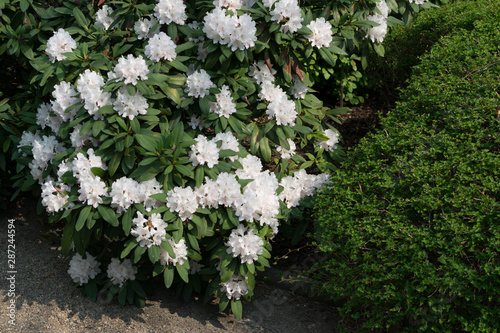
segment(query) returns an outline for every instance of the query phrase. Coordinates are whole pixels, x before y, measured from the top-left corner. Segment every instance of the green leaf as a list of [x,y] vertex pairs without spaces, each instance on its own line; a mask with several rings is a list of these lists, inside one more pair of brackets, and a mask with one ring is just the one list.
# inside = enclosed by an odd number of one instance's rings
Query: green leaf
[[152,245],[152,246],[148,248],[148,255],[150,260],[153,264],[157,262],[159,258],[160,254],[160,247],[159,247],[156,245]]
[[171,284],[172,285],[174,278],[174,269],[172,265],[168,265],[164,271],[164,281],[166,288],[170,288]]
[[269,141],[267,137],[263,137],[259,142],[259,146],[262,156],[266,162],[269,162],[271,158],[271,150],[269,145]]
[[102,205],[98,205],[97,209],[103,219],[114,227],[115,227],[119,226],[119,222],[116,216],[116,213],[110,208],[106,206]]
[[88,29],[87,25],[87,21],[84,15],[78,7],[74,7],[73,10],[73,15],[79,25],[86,30]]
[[158,150],[156,148],[158,143],[158,139],[152,136],[140,134],[135,134],[135,139],[141,147],[142,147],[148,151],[154,153]]
[[241,320],[242,318],[242,304],[241,300],[231,300],[231,308],[232,312],[236,319],[237,320]]
[[161,242],[161,247],[166,250],[171,258],[176,258],[175,252],[174,251],[169,241],[168,240]]
[[63,236],[61,242],[62,251],[63,255],[68,256],[71,246],[72,243],[75,226],[74,222],[67,222],[65,226],[63,233]]
[[189,274],[185,267],[180,265],[175,265],[176,269],[179,275],[182,279],[184,282],[189,283]]
[[122,251],[120,255],[121,260],[122,259],[126,257],[131,251],[132,250],[140,244],[138,243],[137,243],[135,239],[131,239],[127,241],[128,243]]
[[75,228],[76,231],[80,231],[84,225],[86,221],[89,216],[92,209],[92,206],[85,206],[80,212]]
[[142,297],[146,297],[146,294],[141,284],[136,280],[131,280],[130,283],[130,285],[136,294]]
[[134,258],[133,262],[136,263],[141,259],[142,255],[146,252],[147,248],[148,247],[145,247],[137,246],[134,252]]
[[169,98],[178,105],[182,104],[181,103],[181,100],[179,92],[176,88],[168,87],[161,87],[162,90],[168,98]]
[[130,233],[131,228],[132,224],[132,217],[133,219],[132,213],[132,209],[129,209],[123,214],[122,219],[122,228],[126,236],[128,236]]
[[118,301],[120,305],[124,305],[126,304],[127,292],[127,288],[125,287],[121,287],[118,294]]

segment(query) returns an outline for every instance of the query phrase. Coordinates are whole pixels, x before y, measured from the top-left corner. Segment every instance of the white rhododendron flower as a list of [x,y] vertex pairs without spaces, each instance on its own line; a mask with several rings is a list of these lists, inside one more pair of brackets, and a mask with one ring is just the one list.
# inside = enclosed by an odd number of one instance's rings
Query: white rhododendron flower
[[[63,206],[67,204],[68,202],[70,190],[71,188],[67,185],[63,183],[57,183],[50,179],[43,183],[41,188],[42,190],[41,196],[42,198],[42,205],[46,207],[46,211],[49,213],[57,212],[63,209]],[[71,203],[66,209],[71,208],[75,204]]]
[[195,213],[198,208],[198,201],[196,195],[191,187],[176,187],[167,193],[166,205],[170,210],[170,211],[178,214],[180,218],[184,221],[191,218],[193,213]]
[[133,119],[139,115],[145,115],[149,106],[146,98],[137,90],[134,95],[130,95],[124,85],[117,91],[117,96],[113,104],[114,109],[118,112],[119,115],[125,118]]
[[91,132],[84,134],[86,135],[81,135],[80,132],[82,128],[82,124],[77,124],[73,129],[70,135],[70,138],[72,146],[73,147],[77,150],[81,149],[82,147],[91,145],[95,147],[99,146],[99,140],[98,140],[94,137],[93,137]]
[[286,23],[280,26],[280,31],[285,32],[289,32],[293,33],[302,27],[302,17],[300,12],[300,8],[298,4],[298,0],[280,0],[274,3],[275,5],[274,9],[271,12],[272,20],[279,23],[286,22]]
[[240,179],[255,179],[259,175],[261,171],[263,166],[261,161],[258,157],[254,155],[248,154],[246,157],[238,159],[243,167],[242,169],[237,169],[235,173]]
[[56,32],[54,32],[54,35],[48,39],[46,51],[49,57],[49,59],[53,64],[56,60],[61,61],[68,58],[62,54],[65,53],[72,52],[77,46],[76,42],[71,36],[68,32],[61,28]]
[[319,141],[318,145],[323,148],[327,151],[332,151],[337,148],[337,145],[339,141],[339,133],[334,131],[330,129],[328,129],[324,131],[325,137],[326,135],[329,139],[325,141]]
[[288,137],[287,141],[290,147],[289,148],[291,149],[287,149],[281,146],[279,146],[278,145],[277,150],[279,154],[280,152],[282,159],[290,159],[295,153],[296,146],[294,142],[289,138]]
[[66,149],[62,143],[58,142],[55,136],[44,136],[43,137],[35,136],[33,141],[29,144],[32,146],[33,161],[29,165],[32,175],[34,179],[39,181],[40,185],[44,183],[44,181],[42,177],[42,173],[53,160],[57,155],[66,150]]
[[205,183],[195,190],[195,194],[199,205],[204,208],[207,207],[217,208],[221,205],[227,207],[236,207],[241,206],[243,198],[241,191],[241,187],[235,175],[223,172],[218,175],[217,180],[213,180],[207,177],[205,179]]
[[111,206],[117,209],[117,214],[127,210],[132,204],[140,202],[140,195],[139,191],[140,186],[138,182],[130,178],[124,176],[114,182],[113,182],[111,190],[109,195],[112,197]]
[[202,118],[195,115],[192,115],[190,118],[189,127],[190,125],[192,129],[198,129],[202,130],[205,128],[203,119]]
[[161,250],[159,258],[160,264],[164,266],[169,265],[183,265],[185,261],[189,260],[187,259],[188,250],[184,239],[180,239],[178,243],[175,243],[174,239],[171,238],[167,240],[170,244],[175,254],[175,258],[172,258],[168,253],[163,247],[160,248]]
[[63,120],[53,111],[51,104],[47,103],[42,103],[37,110],[36,118],[36,122],[43,130],[47,127],[51,128],[54,133],[58,133]]
[[232,51],[238,50],[244,50],[254,46],[257,39],[256,34],[257,30],[255,21],[248,14],[244,14],[238,17],[237,15],[226,15],[226,10],[218,7],[204,17],[204,25],[203,30],[209,39],[211,39],[217,44],[228,45]]
[[373,41],[371,42],[376,42],[381,43],[387,33],[387,18],[390,11],[385,1],[381,0],[381,1],[377,2],[377,8],[381,14],[377,14],[368,16],[367,19],[368,21],[372,21],[378,24],[378,26],[369,29],[367,33],[367,37],[368,37]]
[[159,32],[150,38],[145,48],[145,55],[151,60],[158,62],[163,59],[170,61],[172,61],[177,57],[176,50],[176,45],[173,41],[168,35],[163,32]]
[[108,266],[107,273],[108,279],[109,277],[113,284],[118,285],[122,287],[125,282],[131,280],[135,280],[135,276],[137,273],[137,267],[132,265],[132,261],[130,259],[126,259],[122,262],[117,258],[112,258],[111,262]]
[[146,39],[151,37],[160,31],[158,26],[154,31],[150,31],[155,25],[159,23],[154,16],[150,15],[149,19],[147,18],[142,18],[138,20],[134,23],[134,31],[136,32],[138,40],[139,39]]
[[78,108],[74,108],[67,112],[67,109],[81,101],[75,89],[73,84],[62,80],[59,84],[54,86],[54,91],[52,92],[52,96],[54,99],[51,103],[52,109],[55,114],[64,122],[68,121],[72,121],[75,119]]
[[293,75],[293,80],[294,84],[290,87],[290,91],[295,98],[298,99],[304,99],[308,90],[308,86],[303,83],[297,75]]
[[187,77],[186,83],[186,87],[185,91],[188,95],[196,98],[200,97],[201,98],[209,94],[209,89],[217,86],[212,82],[210,76],[205,70],[201,69],[195,71]]
[[123,56],[118,59],[118,63],[115,67],[113,72],[108,72],[108,79],[116,79],[119,81],[123,80],[125,84],[131,84],[135,86],[138,80],[143,80],[143,81],[148,79],[147,75],[150,73],[149,69],[143,57],[141,56],[135,57],[130,53],[126,58]]
[[294,173],[294,175],[285,177],[281,180],[280,185],[283,189],[279,196],[279,199],[286,203],[288,208],[295,207],[299,205],[300,200],[307,196],[311,196],[315,194],[317,189],[325,184],[330,182],[328,174],[313,175],[307,174],[305,170],[302,169]]
[[410,4],[411,3],[414,3],[418,5],[423,5],[425,1],[426,0],[408,0]]
[[213,3],[216,8],[223,8],[231,10],[234,12],[237,10],[242,8],[242,0],[215,0]]
[[95,176],[91,176],[79,179],[79,195],[78,199],[83,202],[95,208],[99,205],[103,203],[102,197],[108,195],[108,190],[106,185],[99,177]]
[[67,272],[76,284],[77,283],[81,286],[84,284],[88,283],[89,279],[95,278],[101,271],[99,267],[100,263],[92,256],[87,251],[85,260],[80,254],[76,253],[70,261],[70,267]]
[[141,212],[137,211],[137,217],[132,220],[133,226],[130,232],[132,236],[136,237],[136,240],[139,244],[142,247],[146,246],[148,248],[154,245],[160,246],[162,242],[166,239],[166,233],[165,228],[169,225],[165,222],[164,222],[160,214],[155,213],[150,216],[144,216]]
[[212,141],[208,141],[206,137],[200,134],[195,138],[196,144],[192,145],[189,154],[189,158],[194,166],[202,165],[206,164],[209,168],[213,168],[218,162],[219,156],[219,149],[216,143]]
[[233,275],[229,281],[220,283],[221,291],[226,293],[227,297],[231,300],[240,300],[240,298],[248,293],[248,287],[243,277],[239,274],[237,275]]
[[92,115],[94,115],[94,119],[99,119],[104,117],[96,112],[101,108],[106,105],[111,105],[113,102],[110,92],[103,92],[102,89],[105,83],[104,79],[101,75],[96,72],[87,69],[84,73],[80,74],[79,78],[77,82],[76,89],[80,94],[80,96],[85,102],[84,106],[87,111]]
[[163,193],[162,189],[162,185],[154,178],[140,183],[138,200],[143,204],[147,211],[155,208],[159,208],[161,203],[155,199],[149,196],[156,194]]
[[217,103],[210,103],[210,112],[216,113],[221,117],[229,118],[230,115],[236,112],[236,103],[234,103],[228,86],[224,85],[221,89],[220,93],[216,95]]
[[279,97],[272,100],[267,109],[266,112],[269,116],[276,119],[277,125],[285,125],[294,126],[296,117],[297,117],[297,113],[295,109],[295,102],[286,98],[286,93],[285,96],[280,98]]
[[274,76],[277,72],[276,70],[271,67],[273,66],[269,67],[268,64],[264,61],[262,60],[257,63],[250,66],[249,71],[249,75],[254,78],[257,82],[257,83],[262,85],[265,83],[272,83],[274,80]]
[[306,36],[313,46],[319,48],[324,47],[328,47],[331,42],[333,37],[332,32],[332,25],[322,17],[315,19],[306,26],[312,31],[311,35]]
[[112,8],[106,5],[103,5],[102,8],[97,11],[95,25],[101,27],[103,30],[107,30],[111,25],[114,21],[114,20],[115,19],[110,16],[113,12]]
[[228,240],[225,244],[228,248],[226,252],[234,257],[240,257],[242,265],[244,263],[251,264],[259,258],[257,257],[263,253],[263,248],[264,244],[263,239],[259,236],[251,229],[246,228],[243,224],[239,224],[238,227],[232,230]]
[[155,13],[154,14],[158,20],[160,24],[169,24],[173,22],[183,26],[187,17],[186,12],[186,6],[183,0],[159,0],[154,9]]

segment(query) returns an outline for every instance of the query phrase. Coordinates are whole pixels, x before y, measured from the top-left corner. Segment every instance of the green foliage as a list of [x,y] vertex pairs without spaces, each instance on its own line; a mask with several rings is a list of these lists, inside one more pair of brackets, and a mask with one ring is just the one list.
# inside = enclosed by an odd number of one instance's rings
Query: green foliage
[[[499,330],[500,304],[497,297],[500,293],[500,228],[498,223],[500,214],[500,145],[498,112],[500,105],[498,96],[500,68],[500,23],[490,16],[475,21],[470,29],[458,29],[434,45],[416,68],[398,106],[381,121],[382,128],[367,138],[347,156],[341,169],[333,174],[334,187],[324,190],[317,200],[316,211],[319,245],[330,257],[318,267],[315,278],[322,281],[323,290],[333,298],[343,300],[342,313],[359,323],[358,331],[379,328],[401,331],[444,332],[468,331],[475,332],[495,332]],[[496,0],[489,8],[499,8]]]
[[458,29],[463,29],[469,33],[474,27],[475,22],[484,18],[499,19],[500,11],[498,0],[475,0],[473,1],[457,1],[432,10],[421,11],[412,22],[411,26],[395,26],[386,37],[383,44],[386,51],[383,59],[373,52],[369,58],[367,71],[368,83],[372,88],[389,97],[395,94],[397,87],[405,87],[412,72],[411,68],[418,64],[422,55],[429,51],[432,46],[442,38],[451,34]]

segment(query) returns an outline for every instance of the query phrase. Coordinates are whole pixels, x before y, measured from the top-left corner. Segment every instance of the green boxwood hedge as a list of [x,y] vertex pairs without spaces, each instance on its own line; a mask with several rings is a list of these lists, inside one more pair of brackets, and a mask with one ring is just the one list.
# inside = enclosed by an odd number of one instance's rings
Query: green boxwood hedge
[[[323,291],[333,298],[344,300],[340,312],[359,323],[357,330],[379,328],[399,331],[478,332],[495,332],[500,330],[500,130],[500,21],[486,14],[484,19],[474,21],[473,29],[459,29],[433,46],[414,70],[409,86],[403,91],[402,100],[381,122],[381,129],[363,140],[357,148],[349,153],[341,168],[332,175],[334,186],[324,190],[318,197],[315,209],[318,246],[329,255],[316,272],[315,279],[319,280]],[[488,1],[497,8],[500,1]]]
[[458,29],[465,29],[467,34],[474,28],[474,24],[477,20],[490,19],[500,19],[500,3],[495,0],[473,0],[465,1],[455,0],[436,9],[421,11],[412,22],[410,27],[402,25],[394,27],[384,40],[385,57],[381,58],[374,54],[372,59],[368,62],[369,66],[367,70],[370,84],[374,85],[378,91],[391,95],[395,93],[394,88],[406,86],[406,81],[410,78],[411,68],[418,64],[422,55],[429,51],[432,46],[442,38],[451,34]]

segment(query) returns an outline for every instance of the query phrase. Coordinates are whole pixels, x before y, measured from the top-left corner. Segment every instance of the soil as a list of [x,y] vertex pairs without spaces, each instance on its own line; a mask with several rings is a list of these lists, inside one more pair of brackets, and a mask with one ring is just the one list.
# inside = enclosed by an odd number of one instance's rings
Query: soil
[[[165,288],[158,288],[157,292],[146,301],[146,306],[141,309],[134,306],[120,306],[115,300],[107,304],[104,296],[93,302],[82,296],[67,273],[70,261],[61,255],[59,246],[50,240],[49,226],[43,218],[36,214],[36,200],[23,198],[12,204],[9,210],[0,214],[0,224],[4,229],[0,238],[0,260],[3,275],[0,284],[0,297],[2,301],[0,312],[0,332],[7,332],[161,332],[287,332],[336,332],[338,317],[334,306],[305,297],[279,287],[269,279],[259,281],[255,289],[255,300],[250,303],[245,301],[243,306],[244,314],[242,321],[238,321],[231,315],[219,313],[217,302],[203,304],[201,300],[196,299],[186,302],[180,298],[172,291]],[[8,266],[8,241],[7,232],[9,219],[15,219],[15,273]],[[9,323],[8,313],[15,313],[15,327]],[[14,289],[7,278],[15,274]],[[8,308],[12,301],[15,306],[15,312]],[[15,291],[15,296],[11,297],[9,291]]]

